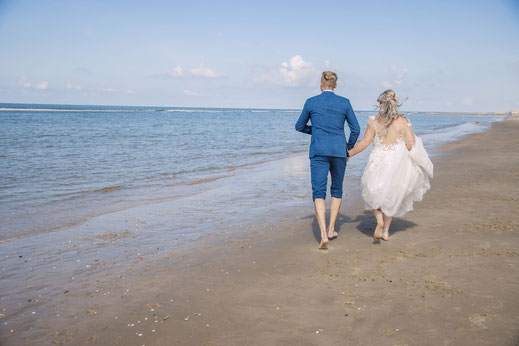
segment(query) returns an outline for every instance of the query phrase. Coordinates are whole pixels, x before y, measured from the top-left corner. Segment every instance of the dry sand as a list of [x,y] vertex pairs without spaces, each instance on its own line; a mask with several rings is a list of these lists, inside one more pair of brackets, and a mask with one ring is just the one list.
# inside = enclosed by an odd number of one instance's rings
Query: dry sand
[[[518,345],[519,339],[519,121],[512,118],[504,122],[496,123],[490,131],[469,136],[440,148],[443,154],[434,157],[435,173],[432,189],[410,214],[394,220],[389,242],[374,242],[371,237],[375,223],[373,216],[364,213],[358,195],[342,208],[336,229],[340,237],[330,242],[328,251],[318,251],[318,229],[310,200],[306,209],[288,213],[285,218],[270,225],[268,214],[261,225],[247,225],[237,234],[225,233],[217,240],[171,255],[171,259],[133,261],[125,278],[107,276],[99,279],[103,284],[84,285],[71,292],[59,292],[63,297],[55,302],[63,314],[40,316],[33,331],[27,332],[31,322],[19,320],[5,326],[1,318],[0,345],[45,344],[156,345]],[[345,185],[359,184],[346,176]],[[95,289],[105,292],[109,289],[113,293],[100,295]]]

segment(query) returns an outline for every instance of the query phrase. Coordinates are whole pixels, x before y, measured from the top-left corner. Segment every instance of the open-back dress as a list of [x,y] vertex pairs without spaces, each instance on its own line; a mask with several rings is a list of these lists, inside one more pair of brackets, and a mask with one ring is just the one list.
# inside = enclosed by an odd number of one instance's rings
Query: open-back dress
[[[407,212],[413,210],[413,202],[422,200],[423,195],[430,189],[430,180],[433,176],[433,164],[424,148],[422,140],[413,133],[410,121],[405,118],[400,118],[399,122],[395,120],[387,129],[373,116],[369,118],[368,125],[374,129],[373,148],[363,175],[361,184],[363,199],[367,210],[379,209],[388,216],[402,216]],[[414,144],[411,150],[407,149],[406,142]]]

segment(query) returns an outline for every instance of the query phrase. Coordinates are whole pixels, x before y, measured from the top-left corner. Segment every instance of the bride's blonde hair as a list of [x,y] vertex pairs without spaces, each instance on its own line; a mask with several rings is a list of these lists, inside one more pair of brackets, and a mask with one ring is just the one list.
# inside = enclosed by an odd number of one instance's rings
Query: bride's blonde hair
[[396,93],[392,90],[386,90],[379,96],[377,100],[379,103],[378,107],[380,117],[385,120],[383,125],[385,130],[387,130],[395,119],[400,116],[404,117],[404,115],[398,112],[398,108],[402,104],[397,104],[396,97]]

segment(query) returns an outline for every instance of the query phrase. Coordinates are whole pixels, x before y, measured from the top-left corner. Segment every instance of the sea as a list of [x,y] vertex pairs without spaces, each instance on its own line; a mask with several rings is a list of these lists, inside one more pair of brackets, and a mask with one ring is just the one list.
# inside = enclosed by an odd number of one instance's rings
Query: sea
[[[178,208],[183,230],[200,226],[201,213],[181,213],[182,207],[190,204],[200,210],[205,217],[224,223],[235,214],[264,214],[274,209],[278,211],[287,205],[294,206],[312,203],[307,154],[311,136],[294,131],[301,109],[263,109],[144,107],[0,103],[0,242],[66,229],[103,215],[166,202],[173,208]],[[494,122],[503,120],[505,116],[455,115],[430,115],[425,112],[404,112],[412,122],[415,133],[421,137],[432,156],[440,145],[473,133],[484,131]],[[348,162],[345,191],[348,196],[348,179],[361,177],[370,149]],[[370,116],[376,111],[357,111],[356,115],[363,131]],[[198,195],[204,199],[192,199]]]

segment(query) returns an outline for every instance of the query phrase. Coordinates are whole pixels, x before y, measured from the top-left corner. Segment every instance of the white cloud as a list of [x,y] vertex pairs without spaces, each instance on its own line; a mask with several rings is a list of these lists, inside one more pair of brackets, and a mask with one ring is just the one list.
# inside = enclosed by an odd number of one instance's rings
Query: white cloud
[[256,81],[261,82],[266,82],[278,85],[294,87],[314,85],[319,79],[319,72],[314,68],[312,63],[304,60],[300,55],[294,55],[286,62],[282,62],[280,67],[274,69],[270,69],[265,73],[257,78]]
[[37,89],[42,90],[46,90],[48,87],[48,83],[47,81],[43,81],[41,82],[34,87]]
[[136,94],[136,91],[131,89],[120,89],[109,87],[105,87],[107,88],[97,89],[98,92],[100,90],[107,93],[114,93],[125,94],[129,94],[131,95]]
[[184,74],[183,70],[181,66],[182,65],[177,65],[176,67],[172,69],[171,75],[175,77],[182,77]]
[[19,81],[18,84],[20,86],[21,86],[25,88],[29,88],[31,87],[31,83],[27,80],[25,76],[22,76]]
[[185,96],[195,96],[199,95],[195,92],[191,90],[185,89],[187,90],[183,90],[185,91],[183,92]]
[[191,69],[191,73],[195,76],[197,76],[207,78],[220,78],[225,77],[225,73],[221,72],[216,72],[211,69],[212,68],[206,67],[205,67],[203,62],[202,62],[199,67]]
[[[226,74],[222,72],[216,72],[212,69],[205,66],[203,61],[199,66],[191,69],[190,74],[195,76],[212,79],[222,78],[226,76]],[[180,78],[185,77],[186,73],[180,64],[168,72],[155,73],[150,75],[151,77],[174,78]]]
[[394,84],[401,85],[403,82],[404,78],[405,78],[408,71],[407,68],[403,68],[401,69],[397,69],[397,75],[394,82],[396,83]]
[[180,78],[184,76],[184,71],[181,65],[179,63],[176,67],[172,68],[173,69],[169,72],[164,72],[156,73],[149,75],[152,77],[159,77],[176,78]]
[[464,105],[469,105],[469,106],[473,104],[473,99],[471,98],[464,98],[462,101]]
[[81,90],[81,87],[76,85],[71,84],[73,83],[67,82],[66,87],[66,89],[68,89]]
[[405,67],[401,68],[395,65],[390,66],[390,72],[388,76],[390,80],[390,81],[387,80],[380,83],[383,88],[391,88],[401,86],[403,85],[404,81],[408,71]]
[[311,74],[313,74],[312,62],[305,62],[300,55],[296,55],[291,57],[288,62],[283,62],[281,65],[280,72],[284,79],[287,84],[293,86],[297,86]]

